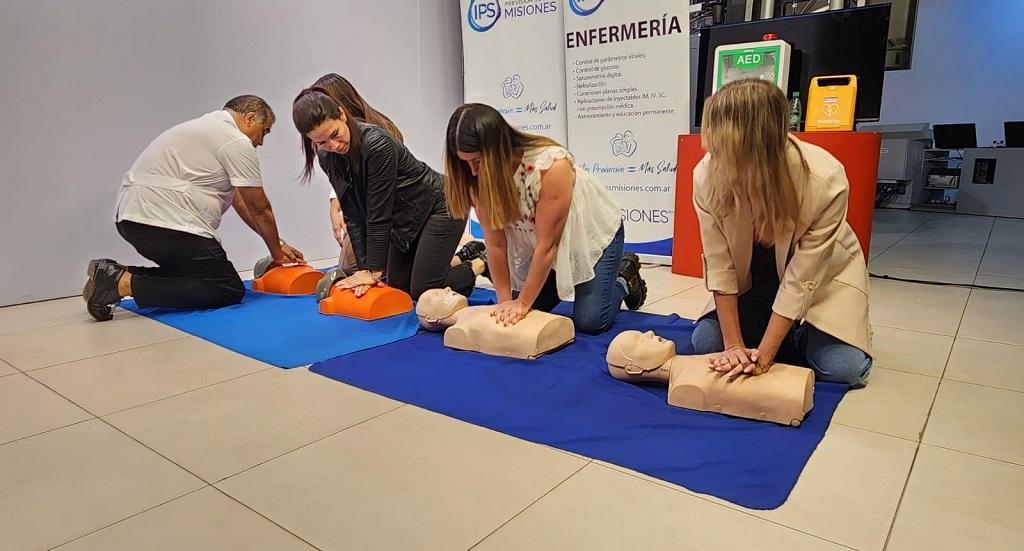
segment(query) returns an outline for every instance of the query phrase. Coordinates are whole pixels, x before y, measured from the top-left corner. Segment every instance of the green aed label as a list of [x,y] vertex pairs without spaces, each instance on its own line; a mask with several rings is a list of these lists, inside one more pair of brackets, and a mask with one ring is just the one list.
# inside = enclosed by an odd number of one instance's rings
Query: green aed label
[[760,51],[751,51],[749,50],[734,54],[733,63],[737,68],[744,69],[754,68],[760,66],[764,63],[764,54]]

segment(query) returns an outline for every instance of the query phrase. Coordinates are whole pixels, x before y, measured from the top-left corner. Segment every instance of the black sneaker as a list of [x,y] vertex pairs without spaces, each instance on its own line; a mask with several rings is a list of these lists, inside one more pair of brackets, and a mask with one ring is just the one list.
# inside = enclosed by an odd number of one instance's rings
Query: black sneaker
[[467,262],[485,255],[486,248],[484,243],[480,241],[470,241],[465,244],[457,251],[456,256],[461,262]]
[[107,321],[112,319],[115,306],[120,302],[121,298],[117,291],[118,283],[124,271],[124,267],[109,259],[97,259],[90,261],[87,271],[88,280],[83,291],[83,295],[89,314],[98,321]]
[[641,266],[639,258],[635,253],[627,252],[623,256],[620,266],[619,275],[627,282],[627,294],[625,298],[625,303],[628,309],[632,310],[636,310],[643,306],[647,295],[647,286],[640,274],[640,268]]

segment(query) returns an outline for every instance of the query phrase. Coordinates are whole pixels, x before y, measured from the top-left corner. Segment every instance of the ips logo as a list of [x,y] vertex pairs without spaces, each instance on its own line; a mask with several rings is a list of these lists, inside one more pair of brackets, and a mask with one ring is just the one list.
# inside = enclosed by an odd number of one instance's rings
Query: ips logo
[[589,16],[596,12],[606,0],[568,0],[570,8],[574,13],[580,16]]
[[485,32],[491,29],[501,17],[501,7],[498,0],[471,0],[469,4],[467,15],[467,20],[470,27],[477,32]]

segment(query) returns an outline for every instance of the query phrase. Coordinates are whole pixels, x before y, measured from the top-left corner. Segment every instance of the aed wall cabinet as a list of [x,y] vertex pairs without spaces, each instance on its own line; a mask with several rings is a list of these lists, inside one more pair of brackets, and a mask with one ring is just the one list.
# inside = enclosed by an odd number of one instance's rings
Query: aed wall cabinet
[[754,78],[774,82],[788,95],[789,72],[791,55],[791,46],[783,40],[767,40],[755,42],[741,43],[718,46],[715,50],[712,91],[716,92],[731,81]]

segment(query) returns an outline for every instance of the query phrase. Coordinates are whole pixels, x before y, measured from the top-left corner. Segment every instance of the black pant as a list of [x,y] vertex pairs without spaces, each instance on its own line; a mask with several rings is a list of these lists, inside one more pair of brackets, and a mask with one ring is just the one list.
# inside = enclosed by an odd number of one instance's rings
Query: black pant
[[164,307],[190,309],[215,308],[240,303],[246,291],[241,280],[219,242],[215,240],[184,232],[126,221],[116,223],[119,234],[144,257],[156,263],[159,267],[125,267],[132,275],[131,289],[133,298],[140,307]]
[[392,246],[389,253],[387,279],[388,285],[408,292],[416,301],[423,292],[432,289],[449,287],[457,293],[469,296],[475,286],[476,277],[469,263],[464,263],[454,267],[450,265],[465,229],[466,221],[452,219],[442,203],[429,218],[416,241],[411,244],[408,251],[403,252]]

